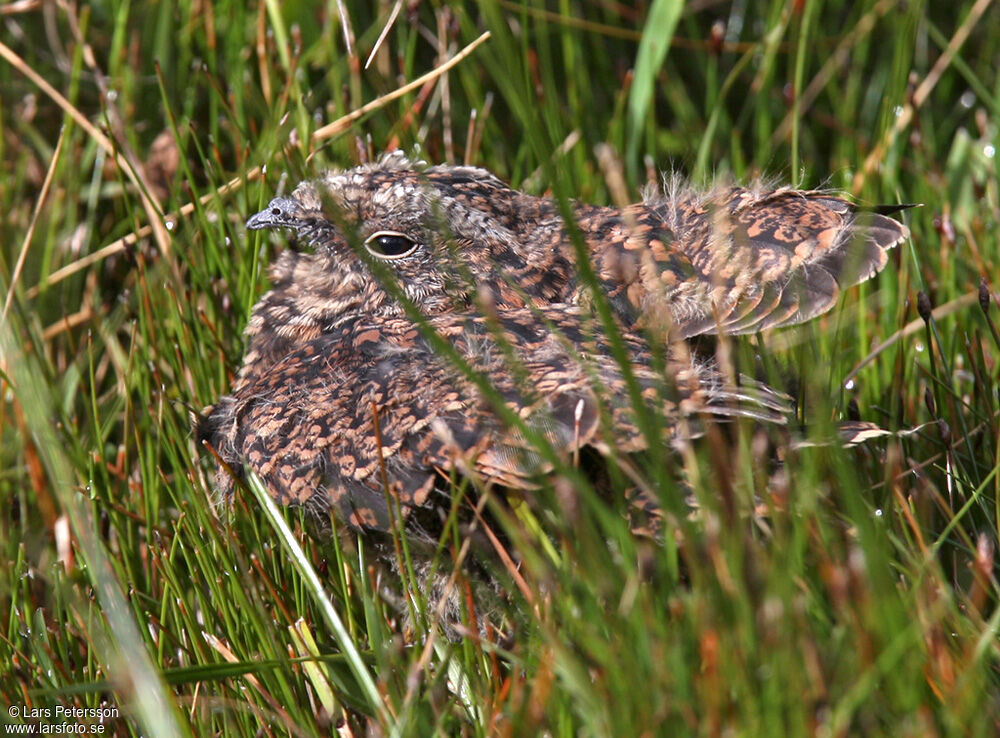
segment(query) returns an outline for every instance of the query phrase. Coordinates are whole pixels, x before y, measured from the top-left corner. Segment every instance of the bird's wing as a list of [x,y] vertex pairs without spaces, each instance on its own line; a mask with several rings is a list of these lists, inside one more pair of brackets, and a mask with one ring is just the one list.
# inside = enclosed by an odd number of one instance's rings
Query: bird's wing
[[[395,512],[405,517],[415,508],[447,504],[436,492],[436,483],[454,470],[509,487],[530,488],[552,467],[550,455],[538,451],[539,440],[564,459],[583,446],[628,453],[645,447],[621,367],[598,330],[572,306],[552,306],[540,311],[524,308],[485,317],[450,315],[433,319],[429,326],[453,347],[472,375],[442,357],[408,319],[389,319],[348,326],[307,343],[271,367],[239,384],[209,415],[201,434],[233,469],[251,468],[261,476],[278,503],[305,506],[323,512],[332,507],[337,517],[357,528],[388,529]],[[640,400],[656,411],[666,435],[693,434],[700,415],[745,415],[780,422],[787,407],[783,397],[757,385],[730,387],[712,367],[669,360],[663,372],[653,372],[647,346],[640,338],[624,332],[622,338]],[[232,483],[220,474],[220,488]]]
[[629,309],[642,324],[666,328],[673,337],[684,338],[706,333],[744,334],[804,322],[831,309],[840,291],[874,276],[887,263],[887,251],[908,237],[906,226],[878,212],[862,211],[839,197],[820,192],[781,189],[770,191],[730,187],[699,194],[679,188],[621,211],[620,237],[593,240],[599,273],[614,302]]

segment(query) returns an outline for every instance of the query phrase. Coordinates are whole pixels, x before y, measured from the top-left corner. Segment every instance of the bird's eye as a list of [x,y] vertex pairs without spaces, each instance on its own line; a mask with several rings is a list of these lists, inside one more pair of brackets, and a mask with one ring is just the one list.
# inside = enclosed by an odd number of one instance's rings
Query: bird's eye
[[364,244],[368,251],[374,255],[386,259],[396,259],[410,255],[416,249],[418,244],[406,235],[400,233],[388,231],[379,231],[365,239]]

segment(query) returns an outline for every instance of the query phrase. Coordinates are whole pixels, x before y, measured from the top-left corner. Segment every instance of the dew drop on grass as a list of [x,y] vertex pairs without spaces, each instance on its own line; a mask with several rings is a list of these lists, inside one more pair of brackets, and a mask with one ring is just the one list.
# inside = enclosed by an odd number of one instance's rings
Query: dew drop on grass
[[967,109],[971,108],[975,102],[975,94],[970,90],[966,90],[960,97],[959,101],[962,106]]
[[993,144],[986,144],[984,147],[983,152],[986,157],[991,159],[995,157],[996,149]]
[[853,379],[851,379],[844,383],[844,389],[849,391],[854,389],[855,385],[855,383]]

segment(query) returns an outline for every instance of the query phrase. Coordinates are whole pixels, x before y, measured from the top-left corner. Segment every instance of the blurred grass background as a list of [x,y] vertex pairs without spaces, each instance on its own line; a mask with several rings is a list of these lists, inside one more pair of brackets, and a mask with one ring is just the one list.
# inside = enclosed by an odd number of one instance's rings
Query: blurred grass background
[[[0,695],[20,710],[115,706],[109,731],[149,735],[364,735],[986,735],[1000,732],[996,545],[1000,481],[997,376],[1000,200],[995,156],[1000,118],[1000,12],[988,1],[945,3],[746,0],[623,4],[597,0],[369,3],[38,3],[27,0],[0,6],[0,300],[0,614]],[[532,193],[555,191],[600,205],[634,197],[664,169],[700,181],[773,175],[802,186],[839,188],[865,203],[923,203],[903,215],[914,235],[876,281],[852,290],[832,314],[802,329],[736,341],[736,353],[790,379],[804,425],[859,418],[913,434],[875,440],[858,449],[785,447],[778,468],[760,451],[758,428],[738,426],[731,449],[701,443],[683,457],[645,461],[683,469],[687,488],[654,474],[659,495],[674,502],[663,546],[634,539],[612,500],[562,497],[557,485],[505,528],[524,558],[527,590],[512,589],[508,608],[525,614],[513,643],[450,642],[422,631],[401,639],[364,552],[307,538],[295,514],[287,515],[301,560],[253,496],[220,506],[191,431],[193,415],[228,389],[250,308],[266,287],[266,265],[281,241],[244,233],[245,218],[304,177],[393,148],[419,148],[428,161],[477,163]],[[447,71],[390,100],[385,97],[461,53],[487,30],[492,35]]]

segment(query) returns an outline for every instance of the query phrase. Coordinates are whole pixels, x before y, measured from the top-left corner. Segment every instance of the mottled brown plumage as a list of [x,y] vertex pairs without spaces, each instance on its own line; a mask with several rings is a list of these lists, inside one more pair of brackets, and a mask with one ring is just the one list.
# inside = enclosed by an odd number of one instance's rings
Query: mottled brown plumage
[[[210,441],[233,467],[245,463],[263,477],[279,503],[308,506],[322,512],[333,505],[339,518],[358,528],[386,529],[390,520],[379,457],[380,448],[390,493],[400,502],[404,516],[414,506],[447,505],[447,500],[435,496],[435,483],[452,469],[470,470],[487,481],[518,489],[533,486],[533,476],[547,467],[523,435],[534,432],[562,455],[586,446],[626,453],[645,446],[630,406],[622,372],[596,327],[574,306],[555,304],[538,309],[518,308],[500,312],[494,318],[448,313],[433,317],[427,326],[453,346],[458,356],[496,392],[495,397],[440,355],[407,317],[355,315],[299,346],[249,379],[243,378],[212,412]],[[625,346],[634,360],[630,367],[645,401],[661,411],[670,429],[682,418],[701,412],[750,415],[781,422],[784,399],[762,387],[726,388],[710,365],[674,363],[662,376],[647,367],[648,349],[638,337],[625,333]],[[493,404],[503,402],[526,426],[506,425]],[[607,413],[613,433],[601,430],[600,413]],[[230,480],[224,473],[218,481],[227,489]]]
[[[513,191],[486,170],[468,167],[427,167],[394,153],[375,164],[323,175],[249,219],[248,229],[288,228],[313,247],[313,252],[285,250],[272,267],[272,288],[255,307],[247,330],[248,350],[232,392],[211,410],[199,433],[235,471],[253,468],[279,502],[324,511],[332,507],[340,519],[359,529],[386,529],[389,521],[385,484],[405,514],[419,507],[447,506],[440,479],[456,469],[508,487],[529,488],[548,467],[524,439],[524,429],[541,436],[563,455],[588,446],[602,453],[637,451],[645,446],[630,403],[627,381],[599,322],[588,316],[591,297],[579,278],[573,237],[553,201]],[[672,183],[625,210],[573,204],[574,222],[614,313],[631,371],[644,402],[663,416],[669,434],[683,437],[700,415],[747,415],[780,423],[785,403],[781,396],[749,381],[732,387],[709,362],[691,357],[676,341],[705,333],[741,334],[802,322],[831,309],[840,290],[871,277],[886,264],[887,251],[907,236],[905,226],[881,214],[859,212],[849,203],[827,193],[723,187],[703,194]],[[372,267],[386,266],[398,289],[460,357],[486,384],[480,386],[452,361],[441,357]],[[483,386],[490,387],[524,425],[507,423]],[[668,355],[666,370],[655,371],[648,336]],[[231,488],[229,473],[221,469],[216,479],[223,490]]]

